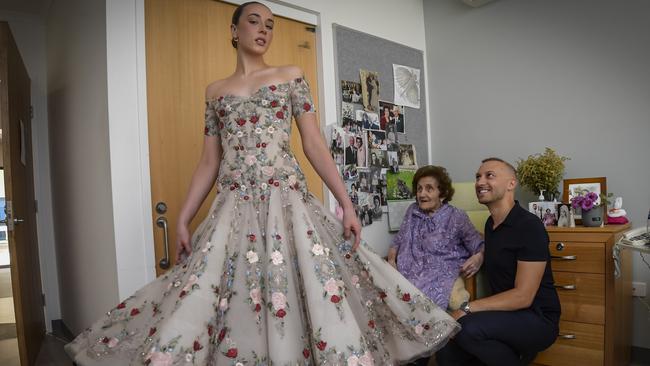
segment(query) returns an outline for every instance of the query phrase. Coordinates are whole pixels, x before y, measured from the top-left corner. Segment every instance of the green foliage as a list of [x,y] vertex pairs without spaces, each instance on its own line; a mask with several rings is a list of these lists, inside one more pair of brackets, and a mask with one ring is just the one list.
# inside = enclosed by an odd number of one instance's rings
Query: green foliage
[[564,162],[571,158],[560,156],[552,149],[547,147],[542,155],[539,153],[528,156],[525,160],[520,158],[517,162],[517,173],[518,179],[522,186],[526,187],[535,194],[539,194],[541,190],[548,192],[556,192],[559,184],[564,175],[565,166]]

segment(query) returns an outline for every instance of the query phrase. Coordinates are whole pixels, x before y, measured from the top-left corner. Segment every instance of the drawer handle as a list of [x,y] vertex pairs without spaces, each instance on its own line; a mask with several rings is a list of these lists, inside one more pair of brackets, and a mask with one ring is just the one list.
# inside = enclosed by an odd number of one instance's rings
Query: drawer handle
[[560,339],[575,339],[577,338],[575,334],[559,334],[558,337]]
[[553,255],[550,257],[553,259],[565,261],[570,261],[578,259],[576,255],[561,256],[557,256]]
[[572,284],[568,285],[559,285],[555,284],[554,286],[557,288],[565,290],[576,290],[576,285]]

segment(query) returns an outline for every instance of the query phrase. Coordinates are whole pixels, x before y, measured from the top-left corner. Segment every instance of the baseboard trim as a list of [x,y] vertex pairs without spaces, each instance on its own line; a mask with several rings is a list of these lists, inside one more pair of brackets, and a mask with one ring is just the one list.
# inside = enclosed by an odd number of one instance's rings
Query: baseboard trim
[[65,324],[62,319],[54,319],[56,320],[52,320],[52,332],[54,336],[61,338],[69,342],[73,340],[75,338],[73,334]]
[[646,348],[631,346],[631,362],[635,365],[642,366],[650,366],[650,349]]

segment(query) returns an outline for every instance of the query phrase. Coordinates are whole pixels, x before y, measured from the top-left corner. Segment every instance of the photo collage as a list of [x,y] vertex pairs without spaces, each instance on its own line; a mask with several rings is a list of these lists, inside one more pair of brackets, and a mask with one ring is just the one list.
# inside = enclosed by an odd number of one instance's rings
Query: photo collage
[[[388,207],[388,199],[412,200],[411,180],[417,166],[415,150],[412,144],[401,144],[399,140],[405,140],[406,126],[407,122],[404,107],[381,99],[379,77],[378,73],[360,69],[360,81],[342,80],[340,85],[342,98],[341,113],[341,124],[331,127],[330,144],[331,154],[341,173],[347,189],[361,223],[363,227],[383,218],[384,207]],[[387,179],[388,174],[392,179]]]

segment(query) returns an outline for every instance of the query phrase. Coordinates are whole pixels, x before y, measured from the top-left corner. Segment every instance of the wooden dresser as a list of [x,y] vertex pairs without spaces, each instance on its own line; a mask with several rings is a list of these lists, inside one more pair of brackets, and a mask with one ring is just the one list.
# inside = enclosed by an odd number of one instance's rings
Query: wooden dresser
[[613,246],[625,230],[629,229],[629,224],[593,228],[581,227],[571,228],[547,227],[550,239],[549,247],[552,258],[553,275],[562,306],[562,314],[560,324],[560,335],[555,343],[548,349],[538,355],[534,362],[538,365],[590,365],[623,366],[629,363],[631,342],[632,288],[630,251],[625,250],[621,251],[621,265],[622,273],[619,278],[615,278],[612,251]]

